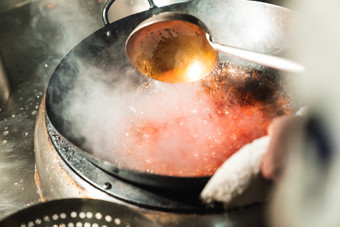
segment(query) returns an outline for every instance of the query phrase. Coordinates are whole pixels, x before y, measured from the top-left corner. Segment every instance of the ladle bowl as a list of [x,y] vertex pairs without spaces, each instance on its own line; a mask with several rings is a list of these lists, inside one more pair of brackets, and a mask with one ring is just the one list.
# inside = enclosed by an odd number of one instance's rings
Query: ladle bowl
[[251,51],[235,47],[214,43],[211,39],[210,33],[206,25],[196,17],[188,14],[173,12],[166,12],[157,15],[144,21],[133,30],[126,42],[126,53],[131,64],[143,74],[149,77],[160,81],[174,83],[197,81],[210,73],[218,62],[218,52],[220,52],[265,66],[288,72],[297,73],[304,71],[303,66],[289,60],[279,57]]

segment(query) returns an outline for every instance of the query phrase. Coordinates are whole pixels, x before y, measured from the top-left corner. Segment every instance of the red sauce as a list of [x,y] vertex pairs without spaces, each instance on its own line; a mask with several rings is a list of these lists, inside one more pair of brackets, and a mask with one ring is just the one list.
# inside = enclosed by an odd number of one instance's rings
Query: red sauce
[[[157,174],[176,176],[201,176],[212,175],[221,164],[246,144],[262,136],[266,135],[268,126],[274,117],[285,114],[289,114],[291,110],[288,97],[283,93],[279,83],[274,80],[272,75],[262,74],[256,71],[248,72],[241,68],[236,68],[225,63],[221,65],[208,77],[201,81],[201,86],[198,90],[193,106],[186,100],[186,95],[180,94],[181,111],[175,113],[170,113],[166,116],[156,120],[139,116],[127,120],[125,134],[129,136],[121,138],[123,146],[121,151],[122,159],[127,167]],[[142,103],[145,110],[152,108],[165,111],[161,104],[159,108],[157,101],[152,100],[148,103]],[[195,111],[190,110],[195,106]]]

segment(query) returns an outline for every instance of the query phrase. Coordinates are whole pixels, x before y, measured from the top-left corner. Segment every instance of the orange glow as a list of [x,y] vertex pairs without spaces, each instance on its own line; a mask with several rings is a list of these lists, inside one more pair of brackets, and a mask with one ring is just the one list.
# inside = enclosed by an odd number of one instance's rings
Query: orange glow
[[198,80],[207,75],[211,72],[217,63],[218,59],[218,54],[211,46],[206,37],[206,32],[201,28],[194,24],[188,22],[176,20],[154,23],[138,31],[130,37],[126,50],[130,62],[143,74],[160,81],[173,83],[190,82]]

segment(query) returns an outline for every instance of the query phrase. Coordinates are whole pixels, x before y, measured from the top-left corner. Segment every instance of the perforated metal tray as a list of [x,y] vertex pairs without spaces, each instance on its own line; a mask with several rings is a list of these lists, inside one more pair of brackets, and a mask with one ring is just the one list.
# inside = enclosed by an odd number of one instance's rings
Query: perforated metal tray
[[4,219],[0,223],[0,227],[26,227],[41,226],[64,227],[95,227],[114,226],[131,227],[136,226],[141,227],[145,226],[150,227],[160,226],[149,219],[131,208],[112,203],[107,201],[90,199],[63,199],[61,200],[56,200],[32,206],[24,209]]

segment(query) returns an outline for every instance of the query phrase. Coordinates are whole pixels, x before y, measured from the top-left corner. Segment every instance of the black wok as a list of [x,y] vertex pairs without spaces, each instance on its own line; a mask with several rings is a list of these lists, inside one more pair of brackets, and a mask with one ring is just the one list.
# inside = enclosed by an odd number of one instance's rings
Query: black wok
[[[88,67],[96,67],[105,72],[114,72],[102,74],[100,79],[113,89],[117,89],[122,77],[126,77],[125,72],[129,72],[130,80],[135,82],[135,88],[147,79],[131,66],[125,54],[125,40],[131,32],[139,23],[155,14],[168,11],[178,11],[188,13],[197,17],[206,24],[217,41],[223,43],[272,54],[280,54],[286,50],[289,31],[289,22],[294,13],[287,9],[268,4],[249,1],[232,1],[228,0],[220,1],[205,0],[178,4],[160,8],[152,7],[150,10],[127,17],[105,26],[88,37],[81,42],[67,54],[57,67],[49,82],[46,93],[46,110],[47,118],[60,135],[72,144],[93,163],[107,172],[127,181],[143,185],[166,188],[202,188],[210,177],[180,177],[159,175],[122,168],[95,155],[94,151],[84,146],[89,138],[83,136],[74,125],[73,119],[66,119],[63,113],[70,108],[67,97],[73,93],[78,82],[89,79],[94,79],[95,75],[83,73],[79,66],[79,62]],[[91,92],[87,90],[79,91],[79,97],[91,97]],[[88,111],[88,119],[96,119]],[[221,55],[221,59],[227,57]],[[102,110],[105,111],[105,105]]]

